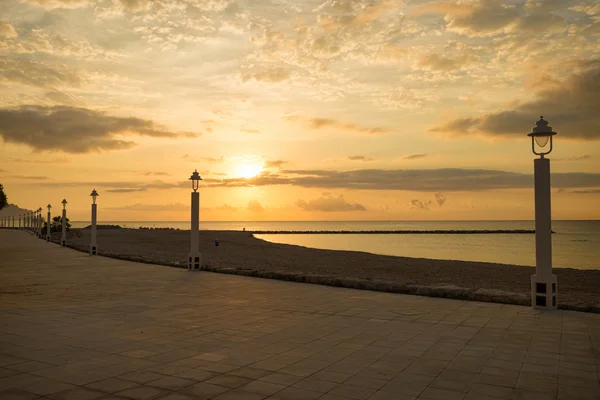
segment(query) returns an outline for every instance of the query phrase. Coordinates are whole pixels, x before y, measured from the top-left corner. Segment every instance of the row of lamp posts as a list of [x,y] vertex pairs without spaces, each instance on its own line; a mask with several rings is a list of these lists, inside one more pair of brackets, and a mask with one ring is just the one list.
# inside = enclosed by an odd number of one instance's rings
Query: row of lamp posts
[[[535,221],[536,261],[536,274],[531,276],[531,299],[533,308],[553,310],[557,309],[557,278],[552,272],[552,262],[550,184],[550,160],[544,157],[552,151],[552,138],[556,134],[542,116],[529,135],[532,139],[532,152],[541,157],[534,160]],[[200,199],[198,191],[199,183],[202,179],[196,169],[189,179],[192,183],[191,206],[190,252],[188,256],[188,271],[200,271],[201,263],[201,254],[199,250],[199,207]],[[98,195],[95,188],[91,194],[93,199],[91,215],[91,232],[90,255],[96,255],[98,250],[96,242],[97,199]],[[31,226],[33,216],[33,223],[37,228],[37,233],[41,238],[41,207],[34,216],[29,214],[27,221],[28,226]],[[66,207],[67,201],[63,199],[61,245],[66,247]],[[51,205],[48,204],[48,225],[47,240],[50,240]],[[2,221],[3,226],[10,222],[10,217],[5,217]],[[13,215],[12,220],[12,226],[15,227],[15,220]],[[21,216],[19,216],[19,228],[21,225]]]
[[[0,226],[5,227],[11,227],[11,222],[13,227],[24,228],[36,234],[39,238],[43,238],[42,228],[43,224],[42,207],[37,210],[18,216],[18,226],[15,225],[15,217],[3,217],[0,221]],[[90,195],[93,200],[91,214],[92,223],[91,224],[91,238],[89,251],[91,255],[97,255],[98,251],[96,238],[97,208],[96,200],[99,195],[95,188]],[[64,198],[61,203],[63,207],[62,211],[61,236],[60,245],[66,248],[67,241],[66,230],[67,232],[66,205],[69,203]],[[52,219],[51,210],[52,206],[48,203],[47,208],[47,231],[45,237],[46,241],[51,241],[51,229]],[[21,226],[21,219],[23,222],[23,226]]]

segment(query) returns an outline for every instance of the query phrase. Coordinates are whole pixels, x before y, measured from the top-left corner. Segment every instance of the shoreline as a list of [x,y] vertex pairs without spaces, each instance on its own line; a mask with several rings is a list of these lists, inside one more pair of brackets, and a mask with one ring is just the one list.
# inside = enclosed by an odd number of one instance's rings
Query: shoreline
[[[490,263],[387,256],[355,251],[326,250],[273,243],[254,237],[251,232],[231,231],[200,231],[200,250],[202,254],[202,270],[214,272],[376,291],[400,293],[498,303],[530,305],[530,277],[536,270],[532,267]],[[175,267],[187,268],[187,254],[189,250],[189,231],[121,229],[98,230],[99,255],[131,261]],[[559,308],[564,309],[600,313],[600,270],[578,270],[570,268],[555,268],[559,283]],[[68,247],[87,253],[89,245],[89,229],[72,229],[68,236]],[[214,247],[214,237],[219,237],[220,247]],[[54,243],[60,240],[60,232],[53,236]]]
[[400,234],[463,234],[535,234],[535,230],[370,230],[362,231],[340,230],[308,231],[271,231],[265,230],[263,231],[244,231],[249,233],[261,235],[272,234],[341,234]]

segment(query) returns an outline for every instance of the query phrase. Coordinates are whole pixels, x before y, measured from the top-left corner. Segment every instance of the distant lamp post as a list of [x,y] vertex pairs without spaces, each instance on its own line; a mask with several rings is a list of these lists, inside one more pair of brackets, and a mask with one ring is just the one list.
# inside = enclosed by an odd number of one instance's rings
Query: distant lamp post
[[63,204],[62,217],[62,229],[61,242],[61,246],[66,247],[66,227],[67,229],[66,222],[66,207],[67,203],[66,199],[63,199],[62,204]]
[[38,216],[37,233],[37,237],[42,238],[42,230],[43,218],[42,213],[42,209],[41,207],[37,209]]
[[551,212],[550,160],[544,157],[552,151],[552,138],[556,133],[541,116],[532,132],[528,134],[532,139],[532,152],[541,157],[534,160],[535,223],[536,241],[536,274],[531,276],[531,291],[532,307],[540,309],[557,310],[557,277],[552,272]]
[[188,271],[196,271],[200,270],[201,262],[201,255],[199,251],[199,194],[197,191],[199,187],[199,183],[202,179],[196,169],[189,179],[192,181],[192,187],[193,191],[191,194],[191,221],[190,244],[190,253],[188,257]]
[[49,242],[51,239],[51,220],[52,222],[51,215],[51,209],[52,207],[49,203],[47,206],[48,211],[47,220],[47,231],[46,240]]
[[97,240],[96,242],[97,234],[96,230],[97,218],[97,207],[96,200],[99,195],[95,189],[90,194],[93,201],[91,211],[91,234],[90,251],[90,255],[97,255]]

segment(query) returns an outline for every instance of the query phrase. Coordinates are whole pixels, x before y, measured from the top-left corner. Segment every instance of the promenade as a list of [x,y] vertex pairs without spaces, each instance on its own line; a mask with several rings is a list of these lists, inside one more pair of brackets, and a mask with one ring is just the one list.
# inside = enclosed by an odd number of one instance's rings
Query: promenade
[[56,400],[127,399],[216,399],[220,400],[299,399],[445,400],[464,399],[600,399],[600,315],[565,311],[541,312],[525,307],[374,292],[202,272],[95,257],[46,242],[20,231],[0,229],[0,396],[2,400],[47,398]]

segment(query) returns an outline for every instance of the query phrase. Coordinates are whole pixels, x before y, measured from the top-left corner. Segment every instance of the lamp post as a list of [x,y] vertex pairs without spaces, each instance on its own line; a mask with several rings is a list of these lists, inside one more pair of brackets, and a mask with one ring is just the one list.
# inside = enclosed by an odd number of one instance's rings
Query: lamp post
[[67,203],[66,199],[63,199],[62,204],[63,204],[62,217],[62,229],[61,242],[61,246],[65,247],[66,245],[66,207]]
[[191,220],[190,243],[190,253],[188,257],[188,271],[196,271],[200,270],[201,262],[201,255],[199,251],[199,194],[197,191],[199,187],[199,181],[202,180],[196,169],[189,179],[192,181],[192,187],[193,191],[191,194]]
[[535,211],[536,255],[536,274],[531,276],[531,296],[533,308],[551,310],[557,310],[557,277],[552,272],[551,212],[550,160],[544,157],[552,151],[552,137],[556,134],[542,116],[529,135],[532,139],[532,152],[541,157],[534,159]]
[[49,242],[51,239],[51,206],[49,203],[47,206],[48,211],[47,220],[47,231],[46,240]]
[[42,238],[42,226],[43,222],[42,209],[40,206],[37,211],[38,215],[37,235],[40,238]]
[[96,199],[99,195],[95,189],[90,194],[93,200],[91,211],[91,234],[90,251],[90,255],[97,255],[96,231],[97,217],[97,208]]

